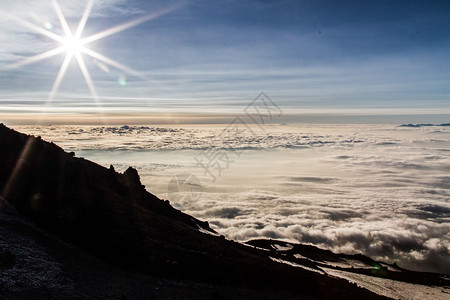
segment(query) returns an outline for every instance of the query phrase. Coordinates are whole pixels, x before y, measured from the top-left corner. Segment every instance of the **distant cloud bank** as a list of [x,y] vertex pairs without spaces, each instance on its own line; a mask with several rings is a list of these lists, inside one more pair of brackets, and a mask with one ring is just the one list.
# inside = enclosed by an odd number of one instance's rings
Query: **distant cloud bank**
[[[282,239],[314,244],[337,252],[354,253],[362,252],[376,259],[395,262],[402,266],[418,270],[435,271],[450,273],[450,203],[450,157],[450,127],[446,126],[354,125],[306,125],[285,125],[267,126],[264,134],[256,135],[249,133],[225,144],[218,137],[224,126],[130,126],[21,126],[19,130],[30,132],[61,145],[66,149],[107,166],[113,164],[117,170],[124,170],[130,165],[137,167],[143,182],[149,190],[162,198],[168,198],[168,184],[174,175],[184,172],[193,174],[201,180],[201,195],[171,204],[197,217],[207,220],[216,230],[230,238],[241,241],[261,237]],[[195,157],[210,149],[221,149],[228,152],[230,163],[214,183],[196,163]],[[236,156],[234,151],[239,151],[240,156]]]

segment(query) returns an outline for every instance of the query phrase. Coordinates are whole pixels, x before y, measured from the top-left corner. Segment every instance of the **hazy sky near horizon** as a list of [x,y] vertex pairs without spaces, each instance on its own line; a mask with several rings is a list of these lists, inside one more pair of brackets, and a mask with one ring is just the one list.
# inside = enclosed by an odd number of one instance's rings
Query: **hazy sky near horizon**
[[[192,111],[196,112],[226,109],[242,108],[261,91],[265,91],[284,111],[380,110],[450,112],[450,1],[304,1],[226,0],[212,1],[200,0],[184,1],[96,0],[85,28],[82,38],[127,22],[154,14],[158,16],[136,26],[90,43],[86,47],[119,63],[126,68],[118,68],[110,63],[81,54],[99,99],[95,102],[75,58],[71,61],[58,89],[50,103],[49,96],[66,53],[62,53],[41,61],[11,69],[9,65],[61,46],[57,42],[34,31],[19,22],[19,18],[58,35],[65,35],[50,0],[8,1],[1,0],[0,41],[0,114],[38,112],[43,109],[53,113],[141,112]],[[74,32],[88,2],[59,0],[62,11]]]

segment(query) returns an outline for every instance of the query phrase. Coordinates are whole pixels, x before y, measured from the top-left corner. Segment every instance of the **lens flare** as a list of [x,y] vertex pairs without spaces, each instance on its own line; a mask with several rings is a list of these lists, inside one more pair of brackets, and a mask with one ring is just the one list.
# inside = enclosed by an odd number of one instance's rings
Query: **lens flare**
[[96,60],[98,59],[92,59],[93,63],[97,65],[103,72],[108,73],[110,72],[110,70],[108,66],[108,65],[105,64],[100,61]]
[[46,29],[51,31],[53,28],[53,26],[50,22],[46,21],[43,25]]
[[122,75],[120,77],[119,75],[118,81],[119,85],[124,86],[127,84],[126,76]]

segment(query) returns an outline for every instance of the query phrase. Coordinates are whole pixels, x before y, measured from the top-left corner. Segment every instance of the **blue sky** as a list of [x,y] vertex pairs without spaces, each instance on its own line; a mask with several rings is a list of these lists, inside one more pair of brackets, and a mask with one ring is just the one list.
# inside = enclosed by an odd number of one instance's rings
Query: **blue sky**
[[[0,20],[0,114],[40,112],[65,113],[130,112],[149,113],[170,111],[213,112],[241,109],[261,91],[265,91],[286,112],[345,112],[349,111],[399,113],[429,112],[450,113],[450,1],[273,1],[257,0],[179,1],[97,0],[84,30],[83,37],[147,15],[164,11],[162,15],[134,27],[91,43],[87,47],[118,62],[142,75],[138,76],[82,55],[98,96],[97,105],[75,60],[71,62],[61,83],[51,102],[47,101],[57,74],[64,59],[65,53],[31,64],[13,69],[1,69],[24,58],[58,47],[58,43],[23,26],[10,16],[15,16],[58,34],[63,32],[50,0],[24,1],[2,3],[2,9],[11,15]],[[59,0],[59,4],[71,27],[75,29],[88,1]]]

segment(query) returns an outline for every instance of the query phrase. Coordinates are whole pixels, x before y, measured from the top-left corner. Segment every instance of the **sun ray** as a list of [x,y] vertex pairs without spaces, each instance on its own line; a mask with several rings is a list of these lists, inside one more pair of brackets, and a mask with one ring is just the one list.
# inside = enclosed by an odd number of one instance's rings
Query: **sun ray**
[[62,26],[66,36],[68,38],[72,37],[72,33],[69,27],[65,17],[62,12],[61,8],[58,3],[57,0],[52,0],[53,5],[56,13],[60,21],[61,25]]
[[73,55],[69,53],[68,53],[65,58],[62,64],[59,72],[55,80],[50,93],[47,102],[44,104],[48,105],[53,99],[58,89],[65,74]]
[[63,41],[63,37],[60,36],[54,33],[35,25],[29,22],[18,17],[8,13],[2,10],[0,10],[0,16],[4,16],[6,18],[13,20],[22,25],[34,31],[50,38],[56,41],[61,42]]
[[61,66],[57,76],[55,79],[54,83],[47,99],[42,108],[40,116],[37,120],[38,125],[43,120],[45,116],[44,114],[47,109],[49,105],[53,100],[55,95],[58,90],[62,80],[65,74],[69,64],[72,58],[73,54],[69,53],[68,53],[65,58]]
[[80,68],[93,98],[97,108],[98,112],[103,123],[106,124],[107,122],[106,118],[104,113],[100,102],[94,85],[87,68],[82,57],[81,58],[81,53],[76,53],[75,56],[78,62]]
[[85,79],[87,85],[93,97],[95,103],[97,107],[98,111],[102,118],[103,119],[104,118],[104,114],[94,85],[89,73],[89,72],[80,53],[76,53],[75,56],[78,63],[81,71]]
[[96,100],[98,97],[96,91],[89,73],[83,59],[79,53],[76,53],[75,56],[86,82],[90,91]]
[[186,2],[179,3],[168,7],[162,10],[152,13],[92,35],[82,39],[81,37],[94,5],[95,0],[87,0],[87,4],[76,29],[73,34],[60,6],[57,0],[51,0],[55,11],[63,30],[63,34],[59,35],[35,25],[21,18],[10,14],[0,9],[0,16],[13,20],[25,27],[44,36],[48,37],[62,44],[60,47],[30,57],[0,68],[0,71],[13,69],[22,66],[37,62],[65,52],[66,55],[53,84],[42,111],[42,122],[47,106],[51,103],[58,91],[63,79],[67,72],[70,63],[73,57],[76,59],[88,88],[97,107],[103,122],[105,117],[92,79],[85,63],[83,59],[82,54],[88,55],[114,67],[122,71],[133,75],[146,81],[150,81],[144,74],[122,64],[95,51],[83,47],[91,42],[99,40],[131,28],[169,13],[185,5]]
[[88,55],[114,67],[125,72],[135,76],[140,79],[146,81],[150,83],[157,83],[161,86],[160,87],[166,90],[170,89],[163,82],[154,80],[150,78],[149,78],[144,74],[141,72],[137,71],[122,64],[97,52],[94,51],[83,47],[82,52]]
[[143,74],[138,71],[134,70],[107,57],[89,49],[83,47],[82,52],[92,57],[102,61],[114,67],[123,71],[131,74],[139,78],[146,80],[148,80]]
[[106,37],[136,26],[140,24],[159,17],[163,15],[167,14],[185,5],[185,3],[180,3],[175,5],[169,6],[169,7],[154,13],[152,13],[142,17],[111,28],[88,37],[83,39],[82,42],[84,44],[90,43],[97,40],[102,39]]
[[41,60],[47,59],[54,56],[64,52],[66,51],[65,47],[60,47],[55,49],[54,49],[38,54],[34,56],[25,58],[19,61],[6,66],[0,68],[0,71],[4,71],[13,69],[30,64],[35,63]]
[[82,17],[80,21],[74,36],[77,38],[80,38],[85,26],[88,19],[94,3],[94,0],[89,0],[89,1],[84,12]]
[[4,187],[3,191],[1,191],[1,196],[6,199],[10,198],[12,192],[19,181],[21,176],[23,176],[23,172],[26,172],[29,167],[27,161],[30,160],[37,140],[33,137],[28,137],[28,138],[18,158],[11,174],[8,178]]

